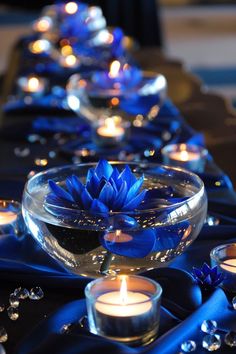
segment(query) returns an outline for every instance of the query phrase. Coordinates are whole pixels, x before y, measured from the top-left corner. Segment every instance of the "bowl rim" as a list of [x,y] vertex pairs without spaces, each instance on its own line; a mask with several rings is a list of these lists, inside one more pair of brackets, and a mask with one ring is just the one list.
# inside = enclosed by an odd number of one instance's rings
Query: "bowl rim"
[[[163,205],[158,207],[147,209],[138,209],[127,211],[110,211],[106,213],[102,212],[92,213],[99,216],[104,216],[105,213],[107,216],[124,215],[138,215],[144,213],[153,213],[157,211],[169,211],[167,210],[179,207],[193,200],[198,196],[204,194],[205,190],[204,182],[202,180],[197,174],[183,168],[164,165],[159,163],[139,162],[115,161],[108,161],[112,166],[117,165],[140,166],[153,168],[156,167],[160,167],[170,171],[174,171],[187,174],[190,177],[196,180],[199,185],[198,191],[193,195],[186,198],[185,200],[168,205]],[[31,199],[45,206],[49,206],[55,209],[63,211],[70,211],[73,213],[77,213],[90,214],[91,212],[85,209],[79,209],[64,207],[47,203],[39,199],[32,195],[28,188],[30,183],[39,177],[45,175],[49,173],[54,173],[64,169],[89,166],[90,167],[95,167],[97,164],[97,162],[84,162],[86,163],[73,164],[69,164],[51,168],[40,172],[36,174],[27,181],[24,188],[23,195],[27,194]]]

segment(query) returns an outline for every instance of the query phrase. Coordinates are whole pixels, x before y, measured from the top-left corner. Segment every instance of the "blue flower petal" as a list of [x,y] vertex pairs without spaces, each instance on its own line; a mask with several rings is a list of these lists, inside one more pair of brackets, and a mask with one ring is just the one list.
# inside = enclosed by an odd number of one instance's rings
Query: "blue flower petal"
[[117,168],[115,167],[114,166],[113,171],[111,175],[110,179],[114,179],[112,180],[116,183],[117,187],[118,188],[119,188],[121,187],[117,185],[117,183],[119,176],[119,172]]
[[120,174],[117,181],[119,182],[121,179],[121,181],[125,181],[127,182],[127,186],[129,189],[131,185],[132,186],[136,181],[137,180],[135,176],[132,172],[129,166],[127,165],[126,164],[125,168]]
[[202,267],[202,272],[206,275],[210,274],[211,270],[211,269],[207,263],[204,263]]
[[142,185],[144,180],[144,176],[143,176],[135,182],[129,190],[127,194],[126,201],[125,199],[125,204],[128,204],[129,201],[131,201],[131,199],[135,198],[140,189]]
[[104,247],[105,248],[112,253],[122,256],[126,256],[130,258],[142,258],[146,256],[151,253],[155,244],[156,239],[156,235],[153,229],[145,230],[144,229],[136,232],[120,232],[115,231],[113,232],[107,233],[101,237],[101,242]]
[[118,190],[116,184],[112,178],[111,177],[109,181],[112,186],[114,194],[113,197],[114,201],[118,196]]
[[49,180],[48,183],[51,190],[54,194],[60,198],[64,199],[73,203],[74,201],[73,197],[67,192],[62,188],[56,184],[53,180]]
[[84,210],[89,210],[91,205],[93,201],[93,199],[90,194],[85,187],[84,188],[81,194],[81,198],[83,205]]
[[143,200],[145,196],[146,192],[146,190],[143,190],[142,192],[133,199],[127,204],[122,207],[122,211],[128,211],[136,209],[141,203]]
[[73,185],[78,194],[80,195],[84,187],[80,180],[79,180],[77,176],[73,175],[72,176]]
[[91,206],[90,211],[93,212],[98,212],[107,213],[109,210],[105,204],[104,204],[100,201],[96,199],[94,199]]
[[104,159],[100,159],[95,169],[95,172],[99,178],[100,180],[103,177],[105,177],[108,181],[111,176],[113,171],[113,170],[112,166],[105,160]]
[[121,186],[118,192],[118,196],[116,200],[114,200],[112,207],[112,209],[113,211],[121,209],[123,205],[127,195],[127,185],[126,181],[123,181]]
[[96,173],[92,173],[94,174],[92,175],[90,181],[86,182],[86,187],[90,194],[93,198],[97,198],[99,194],[100,190],[100,181]]
[[110,205],[110,203],[114,195],[114,190],[110,182],[107,182],[103,187],[99,195],[99,197],[98,199],[103,202],[103,203],[109,207]]

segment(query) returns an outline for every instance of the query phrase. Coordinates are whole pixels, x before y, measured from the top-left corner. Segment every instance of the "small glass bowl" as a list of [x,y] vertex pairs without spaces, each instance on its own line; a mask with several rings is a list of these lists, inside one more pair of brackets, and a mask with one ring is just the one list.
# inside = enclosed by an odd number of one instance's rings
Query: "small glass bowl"
[[3,235],[11,235],[20,236],[24,233],[24,229],[25,229],[21,211],[21,205],[19,202],[12,200],[0,200],[0,238],[2,234]]

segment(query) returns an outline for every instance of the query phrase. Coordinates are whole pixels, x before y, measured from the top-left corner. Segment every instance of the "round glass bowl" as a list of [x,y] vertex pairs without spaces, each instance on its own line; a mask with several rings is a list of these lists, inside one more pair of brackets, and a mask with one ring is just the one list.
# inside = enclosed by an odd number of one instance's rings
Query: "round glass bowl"
[[[147,201],[137,210],[103,213],[93,212],[49,204],[45,201],[49,191],[48,181],[52,180],[64,188],[67,176],[76,175],[84,184],[89,169],[95,167],[94,162],[86,164],[72,165],[55,168],[40,173],[31,178],[26,184],[23,197],[23,215],[27,226],[33,236],[40,244],[44,250],[70,271],[79,275],[91,277],[97,277],[103,274],[133,274],[159,267],[164,266],[183,252],[197,237],[205,220],[207,211],[207,198],[203,182],[197,175],[181,169],[168,167],[156,164],[147,164],[129,163],[130,168],[137,178],[145,176],[142,188],[147,189]],[[120,171],[124,170],[126,164],[121,162],[112,162],[111,165]]]

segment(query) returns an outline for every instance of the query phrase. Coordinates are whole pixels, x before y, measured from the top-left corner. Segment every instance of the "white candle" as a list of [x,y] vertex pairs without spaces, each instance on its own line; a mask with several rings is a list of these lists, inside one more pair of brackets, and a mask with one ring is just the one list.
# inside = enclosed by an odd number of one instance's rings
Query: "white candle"
[[180,151],[174,151],[170,153],[169,157],[172,159],[183,162],[198,160],[200,158],[200,154],[197,152],[195,152],[184,150]]
[[11,211],[1,211],[0,214],[0,224],[1,226],[4,225],[10,224],[14,222],[17,218],[17,214]]
[[100,126],[97,130],[98,135],[109,138],[114,138],[123,136],[125,132],[124,128],[121,125],[121,118],[119,117],[113,117],[105,119],[104,124],[105,125]]
[[150,298],[146,295],[140,292],[127,291],[126,277],[122,277],[122,279],[120,291],[115,291],[109,292],[98,297],[95,306],[96,310],[105,315],[117,317],[128,317],[139,316],[149,312],[152,306]]
[[223,261],[220,265],[221,268],[229,272],[236,273],[236,258],[231,258],[233,259],[230,259]]

